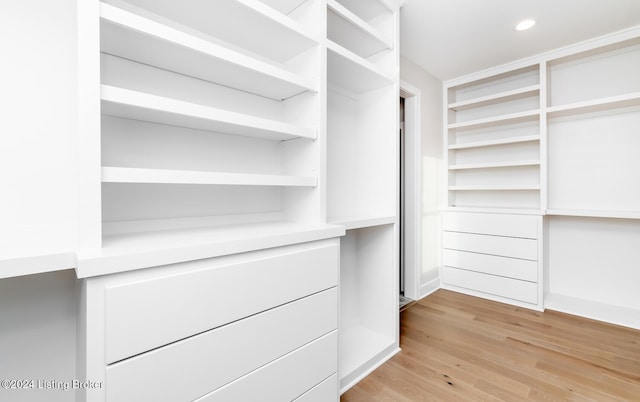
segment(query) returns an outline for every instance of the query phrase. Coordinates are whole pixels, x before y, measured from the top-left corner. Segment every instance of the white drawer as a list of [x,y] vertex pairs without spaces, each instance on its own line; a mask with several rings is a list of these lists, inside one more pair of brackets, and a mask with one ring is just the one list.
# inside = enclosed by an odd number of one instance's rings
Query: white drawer
[[297,402],[326,402],[337,401],[339,400],[338,391],[338,385],[337,374],[334,374],[318,385],[301,396],[294,401]]
[[443,248],[446,249],[473,252],[515,258],[537,261],[538,247],[537,240],[510,237],[492,236],[476,234],[449,232],[444,231],[443,234]]
[[498,214],[468,213],[448,212],[443,214],[443,230],[448,231],[495,235],[499,236],[516,237],[535,239],[539,238],[539,225],[542,219],[540,216],[522,215]]
[[168,274],[161,268],[157,268],[135,275],[123,275],[124,280],[109,281],[105,291],[106,359],[108,364],[148,351],[308,295],[336,286],[338,281],[339,245],[337,241],[331,240],[250,253],[232,258],[218,258],[171,266]]
[[[191,401],[207,394],[259,368],[320,337],[337,329],[337,288],[328,290],[262,313],[114,364],[107,367],[106,380],[107,388],[106,393],[108,402],[147,401]],[[334,360],[337,352],[334,348],[328,357]]]
[[494,295],[504,297],[529,303],[536,304],[538,295],[538,286],[536,283],[475,272],[445,266],[442,270],[443,277],[442,278],[443,283]]
[[[196,401],[201,402],[256,401],[291,401],[310,390],[323,381],[337,372],[337,330],[327,335],[231,383]],[[333,391],[334,399],[326,398],[322,402],[337,401],[337,382]]]
[[538,282],[538,263],[534,261],[511,258],[461,251],[445,249],[443,252],[443,265],[451,267],[517,279],[533,282]]

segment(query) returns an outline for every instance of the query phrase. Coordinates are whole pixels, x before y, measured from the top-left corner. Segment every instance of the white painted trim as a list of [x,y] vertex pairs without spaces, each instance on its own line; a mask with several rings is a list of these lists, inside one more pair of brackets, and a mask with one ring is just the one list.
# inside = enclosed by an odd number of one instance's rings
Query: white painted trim
[[426,283],[420,285],[420,295],[419,299],[422,299],[428,296],[441,288],[440,278],[438,277]]
[[613,324],[632,328],[640,330],[640,309],[634,309],[626,307],[618,306],[552,293],[547,293],[545,296],[544,306],[546,309],[553,310]]
[[611,33],[550,51],[542,53],[476,72],[449,80],[444,81],[443,85],[445,89],[449,87],[456,86],[522,68],[543,62],[549,61],[560,58],[616,43],[622,41],[640,37],[640,24],[629,28]]
[[[405,249],[405,296],[414,300],[418,299],[421,293],[420,275],[422,263],[421,236],[422,198],[422,183],[421,126],[421,89],[405,81],[400,80],[400,97],[405,97],[405,206],[410,208],[405,208],[405,222],[411,222],[411,226],[405,223],[405,246],[410,245],[409,250]],[[411,154],[406,150],[412,150]]]
[[78,110],[77,123],[77,154],[78,218],[77,242],[80,249],[96,249],[101,247],[101,160],[100,89],[100,13],[99,8],[100,2],[96,0],[78,0],[76,4],[77,10],[77,30],[82,33],[77,40],[77,106]]
[[370,367],[354,379],[347,384],[340,388],[340,395],[344,394],[347,391],[358,383],[394,356],[402,350],[400,348],[396,348],[391,352],[381,358],[374,364],[370,365]]
[[543,303],[539,300],[537,304],[529,303],[505,297],[495,295],[488,293],[483,292],[448,284],[441,284],[441,288],[447,290],[480,298],[489,300],[514,306],[519,307],[525,308],[537,311],[543,311],[544,309]]

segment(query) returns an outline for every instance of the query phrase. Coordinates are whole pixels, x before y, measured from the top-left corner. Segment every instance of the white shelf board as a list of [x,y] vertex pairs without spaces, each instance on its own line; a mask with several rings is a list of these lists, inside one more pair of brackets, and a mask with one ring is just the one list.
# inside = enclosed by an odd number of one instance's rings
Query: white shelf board
[[315,129],[311,128],[296,126],[281,122],[177,100],[106,85],[101,85],[101,110],[102,114],[131,119],[224,133],[275,140],[282,140],[294,138],[304,138],[315,139],[317,134]]
[[562,209],[547,209],[546,213],[547,215],[558,216],[584,217],[603,218],[626,219],[640,219],[640,211],[618,211],[596,210],[584,210]]
[[119,167],[102,167],[102,182],[119,183],[135,183],[176,184],[234,185],[269,186],[282,186],[313,187],[317,186],[317,177],[312,177],[235,173],[179,170],[133,168]]
[[341,328],[339,343],[339,370],[340,380],[359,370],[373,358],[395,344],[394,338],[387,337],[363,325],[355,325],[347,328]]
[[532,135],[530,136],[526,136],[506,138],[500,139],[470,142],[466,143],[454,144],[449,144],[448,149],[452,150],[461,149],[476,148],[494,146],[519,143],[540,141],[540,135]]
[[532,215],[536,215],[540,216],[544,215],[545,211],[539,209],[521,208],[512,208],[490,207],[461,207],[451,206],[443,209],[444,212],[461,212],[484,213],[509,214]]
[[541,185],[472,185],[466,185],[464,186],[449,186],[449,191],[500,191],[523,190],[539,190]]
[[0,252],[0,279],[64,270],[76,268],[76,256],[74,251],[54,249],[37,248],[35,249],[30,249],[12,250]]
[[[144,2],[144,9],[120,0],[104,0],[104,3],[114,4],[118,7],[170,27],[173,27],[211,42],[221,44],[226,47],[236,49],[242,53],[255,55],[260,58],[280,64],[285,64],[320,43],[321,38],[307,27],[259,0],[235,0],[178,2],[164,1]],[[193,6],[197,6],[198,13],[192,11]]]
[[449,124],[447,128],[452,129],[466,128],[468,129],[475,128],[479,128],[497,125],[509,124],[514,123],[534,120],[535,118],[539,117],[539,109],[509,114],[463,122]]
[[316,91],[316,85],[313,81],[292,73],[276,66],[253,58],[190,34],[107,4],[101,3],[101,50],[106,53],[187,75],[274,99],[281,100],[308,91]]
[[287,15],[306,2],[308,0],[261,0],[267,5],[272,8],[285,15]]
[[540,85],[534,85],[512,90],[476,98],[449,104],[447,108],[457,111],[494,104],[536,95],[540,93]]
[[384,73],[372,63],[357,55],[332,41],[327,41],[327,47],[328,53],[327,57],[328,81],[355,94],[361,94],[393,84],[394,78]]
[[347,217],[341,216],[339,217],[328,217],[327,220],[329,224],[340,225],[344,226],[348,230],[391,224],[398,222],[396,216],[359,216]]
[[104,236],[102,249],[79,252],[76,271],[79,278],[83,278],[195,260],[313,241],[342,236],[346,233],[344,227],[340,226],[322,224],[287,222],[280,221],[249,224],[229,225],[205,228],[130,233]]
[[[370,20],[383,14],[390,14],[391,8],[387,1],[373,0],[369,1],[355,0],[338,0],[340,4],[348,9],[362,19],[366,21]],[[398,0],[393,0],[391,1],[395,2]]]
[[546,109],[548,118],[552,118],[568,116],[586,113],[590,113],[610,110],[640,105],[640,91],[628,94],[616,96],[569,104],[549,107]]
[[380,32],[335,0],[328,0],[327,4],[328,8],[328,37],[332,40],[338,43],[362,57],[368,57],[381,51],[393,48],[393,43],[389,40],[384,38]]
[[456,170],[479,169],[496,168],[511,167],[534,166],[540,166],[540,160],[526,160],[524,161],[498,162],[490,163],[480,163],[466,164],[450,165],[448,170]]

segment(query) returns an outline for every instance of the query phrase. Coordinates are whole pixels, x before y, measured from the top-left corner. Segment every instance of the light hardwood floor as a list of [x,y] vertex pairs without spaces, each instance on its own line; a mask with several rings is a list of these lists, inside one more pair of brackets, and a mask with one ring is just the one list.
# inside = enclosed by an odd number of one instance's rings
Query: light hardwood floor
[[341,402],[362,401],[503,401],[537,400],[544,401],[640,401],[640,331],[630,329],[551,311],[541,313],[443,290],[439,290],[401,313],[401,352],[371,374],[341,397]]

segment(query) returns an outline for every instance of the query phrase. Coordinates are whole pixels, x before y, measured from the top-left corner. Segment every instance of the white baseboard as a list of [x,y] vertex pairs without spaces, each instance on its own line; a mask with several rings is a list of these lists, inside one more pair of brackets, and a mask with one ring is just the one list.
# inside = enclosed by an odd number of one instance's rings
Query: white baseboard
[[558,294],[549,293],[545,294],[544,303],[546,309],[553,310],[596,320],[640,330],[640,309],[635,309],[607,304]]
[[419,299],[421,299],[431,294],[439,289],[440,289],[440,278],[438,277],[426,283],[420,285],[420,295]]

